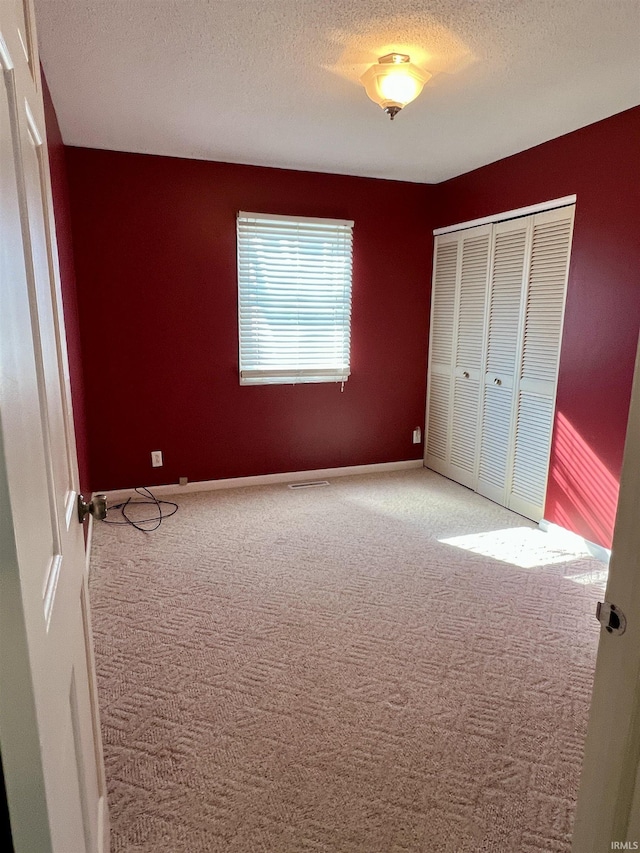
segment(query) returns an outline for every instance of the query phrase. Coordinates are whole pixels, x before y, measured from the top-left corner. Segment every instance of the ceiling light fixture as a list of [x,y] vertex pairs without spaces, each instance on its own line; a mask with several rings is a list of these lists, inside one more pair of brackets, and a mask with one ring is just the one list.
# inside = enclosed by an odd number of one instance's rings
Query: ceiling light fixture
[[379,105],[389,116],[392,121],[398,112],[420,94],[424,85],[432,75],[411,64],[409,55],[397,53],[391,53],[379,58],[378,63],[372,66],[364,73],[360,79],[370,99]]

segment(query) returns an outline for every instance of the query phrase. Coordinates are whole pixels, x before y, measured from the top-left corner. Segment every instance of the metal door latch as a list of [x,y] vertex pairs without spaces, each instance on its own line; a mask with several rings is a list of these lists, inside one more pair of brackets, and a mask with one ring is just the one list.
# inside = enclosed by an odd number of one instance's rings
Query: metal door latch
[[605,602],[598,602],[596,608],[596,617],[608,633],[620,635],[625,632],[627,623],[626,618],[622,612],[616,605]]
[[79,521],[81,524],[89,513],[95,518],[99,520],[105,519],[107,514],[106,498],[105,494],[96,494],[88,504],[82,494],[78,494],[77,508]]

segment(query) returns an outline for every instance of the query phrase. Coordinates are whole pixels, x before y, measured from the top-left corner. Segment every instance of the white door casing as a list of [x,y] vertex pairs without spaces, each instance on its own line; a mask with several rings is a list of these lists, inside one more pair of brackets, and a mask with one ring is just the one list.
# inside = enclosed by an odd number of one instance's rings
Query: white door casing
[[0,523],[2,535],[2,570],[0,574],[0,742],[15,853],[95,853],[108,850],[108,826],[82,531],[76,512],[78,478],[42,99],[32,6],[25,0],[0,0],[0,336]]

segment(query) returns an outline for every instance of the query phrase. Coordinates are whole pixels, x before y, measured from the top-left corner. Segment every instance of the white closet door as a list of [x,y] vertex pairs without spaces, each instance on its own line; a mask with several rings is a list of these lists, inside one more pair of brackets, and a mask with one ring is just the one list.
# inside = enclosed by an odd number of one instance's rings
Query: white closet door
[[484,324],[491,237],[491,225],[485,225],[462,232],[460,236],[461,254],[457,292],[453,355],[453,394],[451,418],[450,468],[452,476],[459,482],[473,489],[477,483],[477,461],[480,397],[484,343]]
[[474,489],[476,479],[477,440],[484,327],[484,311],[489,263],[491,226],[487,225],[436,238],[433,280],[427,430],[426,464],[431,468]]
[[508,507],[536,521],[543,516],[554,413],[557,379],[574,211],[573,205],[533,216],[531,255],[526,291],[521,361],[517,385],[517,408],[514,427],[514,445],[512,471],[509,483]]
[[573,205],[534,215],[507,220],[438,236],[435,242],[425,465],[532,519],[539,520],[543,514],[554,413],[557,378],[573,220]]
[[449,466],[450,448],[450,421],[452,386],[451,380],[459,247],[459,234],[452,234],[436,238],[434,254],[434,268],[432,286],[432,304],[430,334],[428,403],[427,418],[427,433],[425,461],[428,467],[446,476],[450,476]]
[[514,394],[518,377],[522,295],[530,237],[530,219],[521,218],[495,224],[493,234],[493,260],[489,286],[486,349],[482,386],[483,392],[478,465],[478,493],[504,505],[507,499],[507,484],[512,446],[512,429]]

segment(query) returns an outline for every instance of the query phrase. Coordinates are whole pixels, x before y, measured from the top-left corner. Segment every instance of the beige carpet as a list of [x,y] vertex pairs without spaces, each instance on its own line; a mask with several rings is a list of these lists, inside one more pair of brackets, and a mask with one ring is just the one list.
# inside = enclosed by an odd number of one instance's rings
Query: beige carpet
[[334,479],[329,487],[295,491],[282,486],[182,495],[179,512],[150,535],[125,527],[95,526],[91,592],[114,853],[475,853],[550,853],[568,851],[598,636],[594,607],[604,583],[604,565],[583,554],[575,555],[521,518],[431,472],[420,469],[400,473]]

